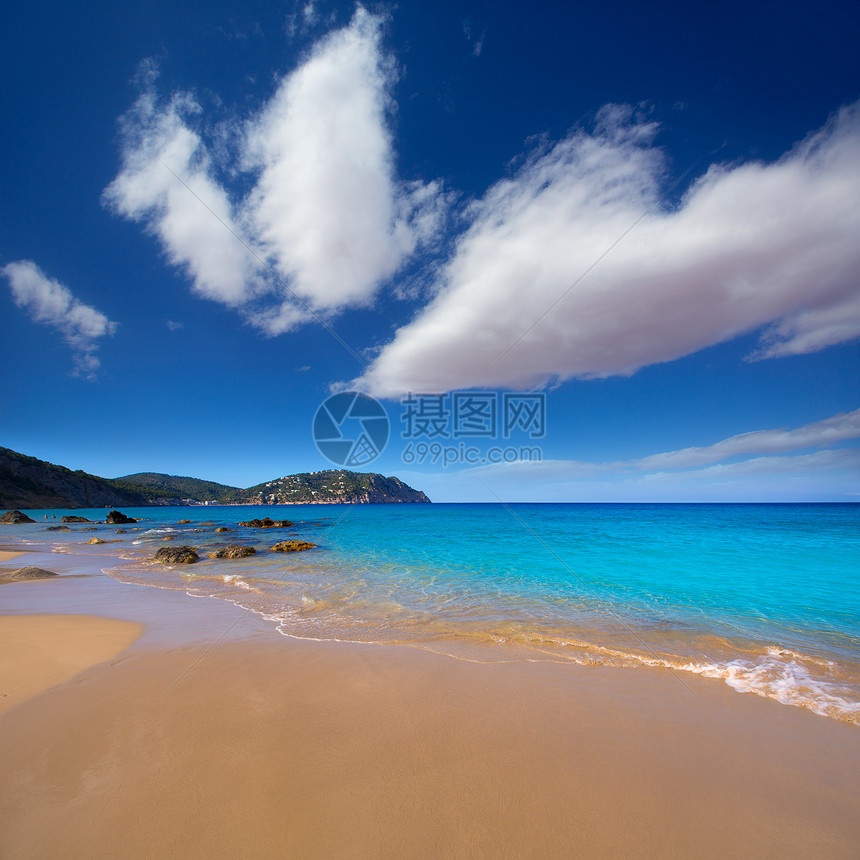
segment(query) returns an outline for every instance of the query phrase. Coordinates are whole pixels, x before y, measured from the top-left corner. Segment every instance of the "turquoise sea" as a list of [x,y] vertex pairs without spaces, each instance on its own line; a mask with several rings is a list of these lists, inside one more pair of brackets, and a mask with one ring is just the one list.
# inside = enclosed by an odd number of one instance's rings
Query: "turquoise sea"
[[[97,526],[98,531],[47,532],[44,515],[72,513],[98,519],[105,510],[28,512],[37,524],[1,527],[0,540],[7,548],[19,541],[63,552],[104,557],[105,572],[120,580],[182,590],[229,601],[268,618],[285,636],[390,643],[426,648],[471,660],[565,660],[582,664],[668,667],[682,679],[687,672],[721,679],[735,689],[811,709],[819,714],[860,724],[860,506],[847,504],[433,504],[407,505],[145,508],[123,510],[143,520],[118,536],[115,526]],[[171,545],[188,544],[198,548],[200,563],[167,567],[150,562],[167,537]],[[253,543],[258,554],[243,560],[209,560],[204,554],[228,543]],[[263,531],[236,526],[237,521],[265,517],[294,520],[295,528]],[[289,534],[319,544],[313,551],[285,554],[267,550]],[[85,542],[94,535],[119,542],[93,547]],[[215,534],[218,525],[232,527],[232,533]]]

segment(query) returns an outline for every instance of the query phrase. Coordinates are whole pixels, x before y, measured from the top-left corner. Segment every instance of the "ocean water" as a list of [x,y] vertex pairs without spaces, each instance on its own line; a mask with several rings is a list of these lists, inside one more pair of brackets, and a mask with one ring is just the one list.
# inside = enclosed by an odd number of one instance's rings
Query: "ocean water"
[[[286,636],[406,645],[475,660],[550,660],[630,667],[648,665],[720,679],[740,692],[753,693],[860,725],[860,506],[848,504],[434,504],[420,505],[146,508],[124,510],[145,519],[121,536],[114,526],[98,526],[99,532],[46,532],[41,510],[36,525],[2,527],[0,539],[6,547],[18,540],[59,551],[104,556],[106,572],[118,579],[227,600],[267,618]],[[202,556],[197,564],[168,567],[151,562],[155,549],[169,544],[193,544]],[[258,554],[243,560],[209,560],[204,554],[228,543],[250,543]],[[264,516],[294,521],[295,528],[264,531],[237,527],[236,522]],[[313,541],[319,549],[287,554],[268,551],[275,541],[289,537]],[[119,542],[90,547],[85,541],[95,534]],[[96,519],[104,510],[71,512]],[[218,524],[235,531],[216,535]]]

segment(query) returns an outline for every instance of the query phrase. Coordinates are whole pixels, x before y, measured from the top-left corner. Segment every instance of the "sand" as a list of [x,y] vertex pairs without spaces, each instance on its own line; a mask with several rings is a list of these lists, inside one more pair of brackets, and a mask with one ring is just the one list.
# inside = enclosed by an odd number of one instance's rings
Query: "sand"
[[24,554],[20,552],[6,551],[0,551],[0,563],[10,561]]
[[[860,733],[855,727],[730,689],[716,680],[677,677],[657,669],[599,669],[556,664],[467,662],[408,648],[305,642],[279,637],[257,618],[225,604],[142,587],[60,577],[58,583],[9,585],[18,624],[45,622],[22,614],[29,600],[43,609],[55,594],[68,606],[100,600],[119,619],[137,616],[148,624],[142,638],[113,661],[92,666],[68,682],[21,703],[0,718],[0,856],[7,858],[204,858],[278,858],[857,857],[860,840]],[[58,658],[46,644],[45,663]]]
[[0,714],[41,692],[67,682],[85,669],[109,660],[129,647],[143,633],[143,625],[130,622],[89,616],[27,615],[23,616],[0,616]]

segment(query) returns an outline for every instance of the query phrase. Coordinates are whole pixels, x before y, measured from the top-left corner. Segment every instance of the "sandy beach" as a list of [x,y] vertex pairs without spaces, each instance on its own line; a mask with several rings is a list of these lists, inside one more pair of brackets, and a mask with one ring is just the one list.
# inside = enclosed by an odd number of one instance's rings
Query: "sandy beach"
[[3,585],[0,627],[5,712],[0,717],[0,852],[2,858],[185,857],[395,858],[416,857],[856,857],[860,840],[860,736],[856,727],[732,690],[719,682],[657,670],[602,669],[523,661],[474,663],[409,648],[300,641],[279,636],[263,619],[222,602],[116,582],[102,575],[74,576],[70,559],[65,574],[49,581]]

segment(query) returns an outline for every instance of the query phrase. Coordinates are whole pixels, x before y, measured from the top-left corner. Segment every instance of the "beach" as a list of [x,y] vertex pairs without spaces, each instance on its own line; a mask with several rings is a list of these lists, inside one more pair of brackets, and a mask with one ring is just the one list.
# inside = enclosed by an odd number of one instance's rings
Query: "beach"
[[[175,591],[116,582],[75,558],[29,552],[34,563],[62,562],[59,578],[2,585],[0,639],[5,666],[28,658],[43,674],[0,718],[0,857],[57,857],[766,857],[855,857],[860,843],[860,736],[855,726],[752,695],[739,695],[719,681],[650,668],[628,669],[527,661],[513,648],[508,661],[472,662],[409,647],[308,641],[279,635],[264,618],[221,600],[196,599]],[[65,675],[49,674],[65,660]]]

